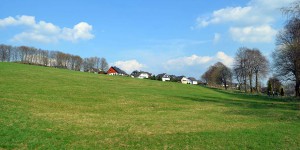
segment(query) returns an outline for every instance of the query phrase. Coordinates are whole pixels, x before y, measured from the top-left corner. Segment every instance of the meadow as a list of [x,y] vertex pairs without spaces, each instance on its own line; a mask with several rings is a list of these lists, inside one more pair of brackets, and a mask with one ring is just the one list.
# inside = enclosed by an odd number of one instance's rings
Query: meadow
[[135,79],[128,77],[101,75],[46,67],[9,63],[0,63],[0,149],[300,149],[300,102],[283,98],[271,98],[264,96],[243,95],[238,93],[198,86],[149,80]]

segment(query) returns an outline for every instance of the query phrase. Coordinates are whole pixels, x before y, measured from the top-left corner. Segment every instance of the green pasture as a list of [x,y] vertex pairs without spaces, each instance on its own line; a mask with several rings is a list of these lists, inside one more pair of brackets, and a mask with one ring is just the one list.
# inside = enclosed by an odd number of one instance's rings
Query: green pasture
[[0,63],[0,149],[300,149],[300,102],[283,98],[269,98],[265,96],[255,96],[242,94],[192,85],[185,85],[177,83],[164,82],[126,77],[102,75],[46,67],[9,63]]

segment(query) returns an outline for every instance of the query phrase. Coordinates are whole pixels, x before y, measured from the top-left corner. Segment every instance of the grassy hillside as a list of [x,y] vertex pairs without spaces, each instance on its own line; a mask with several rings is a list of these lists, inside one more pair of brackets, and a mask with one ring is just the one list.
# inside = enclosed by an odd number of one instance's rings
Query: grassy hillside
[[266,97],[248,96],[195,86],[147,80],[133,79],[126,77],[99,75],[52,68],[8,63],[0,63],[0,149],[67,149],[146,149],[298,149],[300,145],[300,102],[284,102],[283,100],[273,99]]

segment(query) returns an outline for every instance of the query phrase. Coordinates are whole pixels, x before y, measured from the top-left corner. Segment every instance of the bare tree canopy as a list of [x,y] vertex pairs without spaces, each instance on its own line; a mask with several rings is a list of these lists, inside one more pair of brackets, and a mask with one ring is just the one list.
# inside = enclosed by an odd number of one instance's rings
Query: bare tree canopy
[[300,1],[298,0],[293,2],[289,5],[291,6],[281,8],[281,10],[283,13],[285,15],[289,18],[299,18],[300,16]]
[[53,67],[63,68],[78,71],[82,70],[82,68],[90,72],[91,71],[99,70],[100,68],[105,71],[108,69],[108,63],[107,63],[105,58],[94,57],[86,58],[84,59],[79,56],[65,53],[64,52],[56,51],[51,51],[39,49],[33,47],[23,46],[16,47],[8,45],[0,44],[0,61],[5,62],[19,62],[29,64],[39,65]]
[[234,64],[234,75],[236,79],[239,83],[241,88],[243,86],[245,92],[247,92],[249,88],[251,93],[252,93],[254,88],[253,87],[253,78],[255,75],[255,89],[258,93],[259,91],[259,82],[260,78],[265,77],[268,72],[269,64],[268,60],[262,55],[259,49],[251,49],[246,47],[243,47],[239,48],[236,54]]
[[279,93],[282,85],[279,79],[275,77],[271,77],[267,82],[268,86],[268,91],[273,93],[276,92],[274,93]]
[[109,68],[108,64],[105,58],[102,57],[100,60],[100,70],[106,72]]
[[225,87],[223,88],[227,89],[228,85],[232,82],[232,73],[230,69],[222,63],[220,62],[218,62],[212,66],[209,67],[207,71],[203,74],[201,78],[209,85],[215,86],[216,85],[220,85]]
[[279,32],[277,36],[276,41],[277,47],[274,53],[273,52],[274,66],[275,70],[278,76],[282,77],[282,79],[287,80],[293,81],[296,83],[295,86],[295,96],[299,97],[300,95],[300,89],[299,91],[300,83],[300,29],[300,2],[296,1],[289,7],[284,8],[282,9],[285,14],[289,15],[290,19],[289,19],[284,27],[284,29]]

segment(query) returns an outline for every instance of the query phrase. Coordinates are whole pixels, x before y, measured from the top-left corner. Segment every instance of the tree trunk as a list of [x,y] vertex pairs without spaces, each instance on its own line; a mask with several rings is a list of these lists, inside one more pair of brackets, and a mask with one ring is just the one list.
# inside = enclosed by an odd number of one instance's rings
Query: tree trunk
[[226,91],[227,89],[227,84],[226,79],[224,83],[225,89]]
[[258,72],[254,73],[256,74],[256,80],[255,78],[256,82],[255,85],[256,83],[256,89],[257,93],[259,93],[258,86]]
[[299,91],[300,85],[300,81],[298,78],[296,81],[295,91],[295,95],[296,97],[300,97],[300,89]]
[[253,93],[252,82],[252,73],[250,73],[249,78],[250,89],[250,93]]
[[246,94],[247,92],[247,79],[245,74],[244,81],[244,88]]

